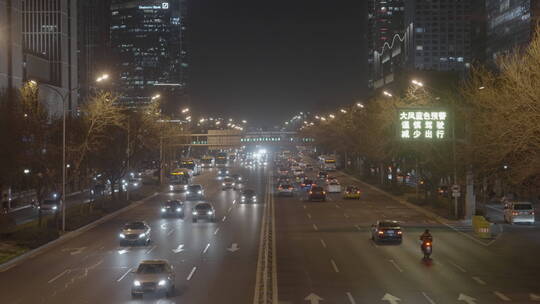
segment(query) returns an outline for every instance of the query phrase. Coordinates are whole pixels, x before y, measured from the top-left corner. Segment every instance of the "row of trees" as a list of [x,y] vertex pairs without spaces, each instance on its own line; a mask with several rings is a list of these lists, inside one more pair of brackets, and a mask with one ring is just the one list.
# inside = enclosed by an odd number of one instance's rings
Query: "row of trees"
[[[478,184],[484,192],[488,189],[503,188],[501,192],[512,191],[529,197],[538,195],[537,190],[540,186],[540,84],[540,39],[538,34],[528,47],[501,58],[496,69],[490,69],[480,66],[472,68],[471,75],[465,83],[456,82],[456,87],[446,83],[440,86],[425,86],[411,85],[399,96],[382,95],[371,99],[363,105],[354,105],[337,112],[333,118],[329,117],[325,120],[319,120],[313,125],[308,124],[302,129],[306,136],[314,137],[320,148],[327,153],[336,152],[344,156],[346,165],[352,160],[352,164],[360,163],[365,175],[370,176],[376,171],[382,182],[395,183],[398,167],[401,172],[417,172],[427,184],[435,187],[443,183],[449,184],[452,180],[454,164],[457,164],[458,181],[464,185],[466,172],[474,172]],[[404,141],[398,139],[398,108],[424,107],[444,108],[455,115],[456,154],[453,153],[453,141]],[[392,180],[383,177],[392,172]]]
[[[126,174],[128,162],[134,167],[147,158],[156,157],[160,139],[178,131],[176,125],[163,123],[164,118],[158,100],[135,111],[118,106],[116,95],[106,91],[97,91],[75,112],[71,112],[67,115],[66,126],[66,146],[67,182],[71,189],[89,186],[93,177],[99,174],[114,185]],[[0,155],[0,190],[10,188],[15,192],[29,189],[36,190],[38,201],[51,192],[60,190],[62,179],[62,147],[63,123],[62,118],[49,112],[47,106],[39,97],[39,87],[34,83],[29,82],[18,91],[5,91],[0,94],[0,140],[3,144]]]

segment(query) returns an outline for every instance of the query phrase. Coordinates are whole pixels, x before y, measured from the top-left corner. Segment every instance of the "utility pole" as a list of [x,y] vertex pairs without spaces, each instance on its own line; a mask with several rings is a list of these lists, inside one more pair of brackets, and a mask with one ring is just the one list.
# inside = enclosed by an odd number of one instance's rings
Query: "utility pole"
[[[453,165],[453,175],[454,185],[458,185],[457,176],[456,152],[456,135],[455,130],[456,118],[456,114],[455,101],[456,100],[452,99],[452,105],[453,109],[452,118],[452,133]],[[454,213],[456,220],[458,217],[458,194],[453,192],[452,190],[452,194],[454,198]]]
[[130,119],[128,115],[128,119],[127,138],[127,171],[127,175],[128,175],[127,179],[126,198],[129,202],[130,196],[130,179],[131,175],[130,170]]

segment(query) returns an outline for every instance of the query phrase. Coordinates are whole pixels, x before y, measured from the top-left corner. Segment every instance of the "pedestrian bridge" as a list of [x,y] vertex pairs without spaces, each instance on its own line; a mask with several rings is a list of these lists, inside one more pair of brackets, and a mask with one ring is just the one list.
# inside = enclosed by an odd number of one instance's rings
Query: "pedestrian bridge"
[[259,131],[245,132],[234,130],[210,130],[206,133],[189,133],[175,136],[174,140],[170,145],[177,146],[200,146],[221,148],[232,147],[250,146],[255,145],[274,145],[279,146],[288,145],[292,145],[296,146],[301,145],[312,145],[315,139],[298,136],[297,132],[289,131]]

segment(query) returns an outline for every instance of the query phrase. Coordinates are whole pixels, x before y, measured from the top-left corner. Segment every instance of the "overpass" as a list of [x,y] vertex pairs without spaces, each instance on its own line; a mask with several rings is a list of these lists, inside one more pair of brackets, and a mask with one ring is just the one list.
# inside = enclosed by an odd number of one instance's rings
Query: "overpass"
[[208,133],[188,133],[174,136],[175,139],[170,144],[173,146],[194,146],[208,147],[211,149],[233,148],[237,147],[255,145],[275,145],[279,146],[286,145],[312,145],[315,139],[300,137],[297,132],[289,131],[258,131],[246,132],[235,130],[208,130]]

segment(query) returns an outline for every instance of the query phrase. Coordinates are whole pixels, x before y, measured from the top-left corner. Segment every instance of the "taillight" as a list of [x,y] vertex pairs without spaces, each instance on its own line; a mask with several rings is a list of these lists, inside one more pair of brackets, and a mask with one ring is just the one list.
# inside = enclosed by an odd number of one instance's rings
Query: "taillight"
[[426,245],[427,246],[431,246],[431,243],[430,242],[426,242],[425,246]]
[[360,191],[355,192],[358,194],[360,194]]
[[401,235],[402,233],[402,231],[397,231],[397,234]]
[[519,213],[517,211],[513,211],[512,214],[513,215],[518,215]]
[[530,215],[534,215],[536,213],[534,211],[530,211],[529,213]]
[[324,191],[322,191],[322,194],[326,194],[326,192]]
[[310,191],[309,190],[309,194],[312,194],[314,192]]
[[383,230],[379,230],[378,233],[380,235],[384,234],[384,231]]
[[303,187],[307,186],[305,184],[301,184],[302,188]]

